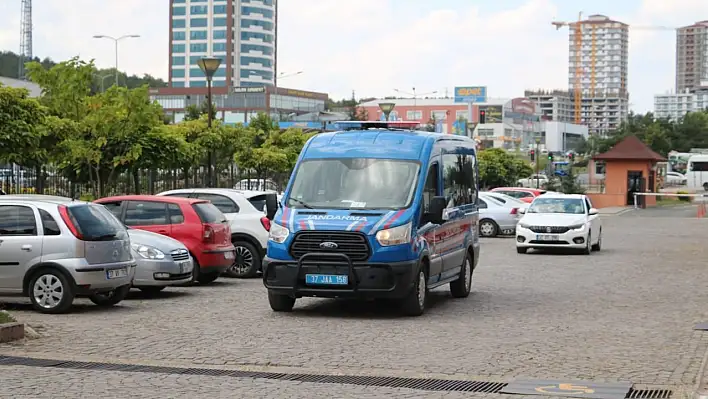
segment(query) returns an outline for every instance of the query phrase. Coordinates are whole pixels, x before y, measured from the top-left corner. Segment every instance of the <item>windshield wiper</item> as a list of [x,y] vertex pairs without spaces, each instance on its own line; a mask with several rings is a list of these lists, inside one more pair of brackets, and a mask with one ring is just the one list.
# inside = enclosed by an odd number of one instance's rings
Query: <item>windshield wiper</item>
[[309,209],[314,209],[312,206],[301,200],[294,198],[290,197],[289,200],[293,201],[303,206],[304,208]]

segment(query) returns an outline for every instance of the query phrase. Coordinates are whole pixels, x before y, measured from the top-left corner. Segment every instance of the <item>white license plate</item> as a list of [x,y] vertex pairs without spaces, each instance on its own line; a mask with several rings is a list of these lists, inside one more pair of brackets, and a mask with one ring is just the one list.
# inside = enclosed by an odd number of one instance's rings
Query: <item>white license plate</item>
[[536,238],[537,241],[558,241],[559,237],[558,235],[537,235]]
[[107,277],[107,279],[111,279],[127,277],[128,273],[126,268],[123,268],[119,269],[106,270]]
[[193,269],[193,265],[191,261],[185,261],[180,263],[180,274],[187,273],[191,272]]
[[235,257],[234,258],[234,253],[230,251],[225,253],[224,254],[224,258],[227,259],[234,259]]

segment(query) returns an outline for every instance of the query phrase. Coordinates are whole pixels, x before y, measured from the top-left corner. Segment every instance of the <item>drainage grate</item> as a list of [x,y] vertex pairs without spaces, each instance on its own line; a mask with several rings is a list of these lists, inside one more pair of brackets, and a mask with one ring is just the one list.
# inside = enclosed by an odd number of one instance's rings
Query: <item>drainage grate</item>
[[[173,374],[262,379],[330,384],[341,384],[374,387],[404,388],[427,391],[484,393],[493,394],[499,393],[509,384],[496,382],[393,377],[342,375],[308,374],[267,372],[201,368],[187,368],[94,362],[68,361],[24,357],[0,356],[0,365],[6,365],[85,370],[98,370],[124,372],[140,372],[158,374]],[[670,399],[673,392],[667,389],[637,389],[631,388],[625,398],[630,399]]]
[[664,389],[637,389],[631,388],[626,397],[628,399],[667,399],[671,397],[673,393],[672,390]]
[[22,357],[0,356],[0,365],[8,365],[85,370],[94,370],[128,372],[136,372],[209,376],[218,377],[252,378],[289,381],[334,384],[343,384],[376,387],[404,388],[428,391],[490,393],[498,393],[508,384],[493,382],[434,379],[390,377],[343,375],[307,374],[296,374],[201,368],[186,368],[93,362],[67,361]]

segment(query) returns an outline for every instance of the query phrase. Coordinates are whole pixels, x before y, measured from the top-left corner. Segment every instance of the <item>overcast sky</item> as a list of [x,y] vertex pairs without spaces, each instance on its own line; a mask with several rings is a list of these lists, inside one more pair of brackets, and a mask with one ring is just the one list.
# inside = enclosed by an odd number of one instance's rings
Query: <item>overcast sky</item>
[[[558,31],[549,23],[553,20],[575,20],[580,10],[586,15],[601,13],[634,26],[684,26],[708,17],[708,0],[434,0],[283,0],[280,7],[280,71],[288,73],[303,70],[304,74],[281,80],[281,86],[324,92],[336,99],[350,97],[353,89],[358,97],[395,96],[394,87],[408,92],[415,86],[419,93],[452,90],[454,86],[487,85],[489,97],[502,98],[521,96],[526,88],[567,89],[568,51],[568,29]],[[113,46],[108,40],[91,39],[94,34],[113,35],[140,34],[142,38],[120,42],[119,68],[133,74],[147,73],[166,79],[168,63],[168,0],[34,0],[34,55],[60,60],[75,56],[95,60],[99,67],[112,67],[114,63]],[[675,34],[672,30],[630,30],[629,86],[631,107],[640,113],[652,109],[654,94],[674,90]],[[20,0],[0,0],[0,49],[18,52],[20,40]]]

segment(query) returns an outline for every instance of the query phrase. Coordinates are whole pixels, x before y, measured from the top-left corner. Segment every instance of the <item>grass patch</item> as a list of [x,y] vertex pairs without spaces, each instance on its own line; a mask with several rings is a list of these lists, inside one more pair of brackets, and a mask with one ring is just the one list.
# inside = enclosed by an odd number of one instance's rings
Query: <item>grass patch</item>
[[13,323],[17,321],[8,313],[0,311],[0,324],[11,323]]

